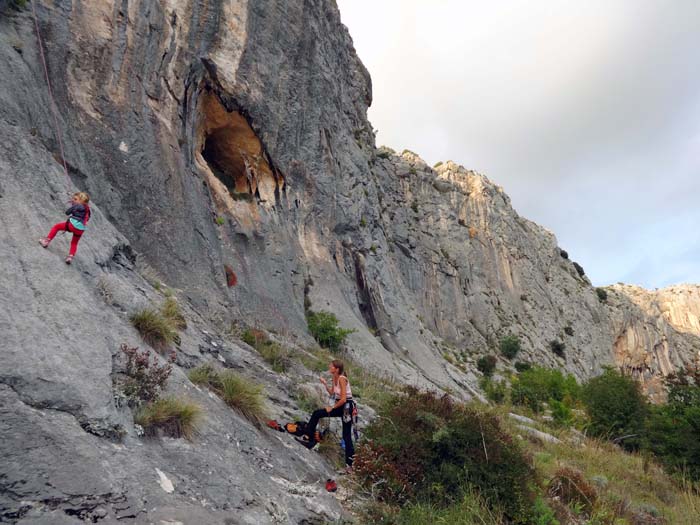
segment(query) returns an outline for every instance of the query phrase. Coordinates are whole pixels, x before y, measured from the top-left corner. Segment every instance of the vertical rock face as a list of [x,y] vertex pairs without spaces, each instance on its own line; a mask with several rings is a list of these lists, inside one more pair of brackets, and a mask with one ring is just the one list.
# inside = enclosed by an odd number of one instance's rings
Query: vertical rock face
[[[588,281],[561,252],[553,234],[516,214],[505,192],[482,175],[449,162],[431,169],[415,153],[376,149],[366,111],[371,101],[371,83],[332,1],[100,0],[36,1],[69,172],[65,179],[30,12],[0,1],[0,221],[0,258],[5,277],[0,282],[0,452],[7,460],[0,469],[0,518],[50,523],[98,520],[129,522],[326,522],[342,515],[337,501],[321,492],[315,481],[331,474],[321,461],[250,425],[186,379],[185,369],[213,358],[266,384],[273,415],[298,417],[292,394],[299,378],[274,374],[248,346],[224,336],[233,321],[273,329],[301,346],[309,342],[304,307],[335,312],[344,327],[354,329],[347,352],[368,367],[406,382],[449,389],[465,397],[478,394],[474,360],[495,349],[501,336],[520,335],[523,359],[567,370],[583,380],[614,363],[637,375],[654,395],[661,395],[660,376],[694,360],[700,347],[698,287],[679,287],[653,292],[618,286],[610,288],[608,302],[602,304]],[[177,440],[150,442],[137,439],[130,411],[116,404],[112,384],[120,343],[140,344],[127,315],[164,299],[142,275],[146,262],[185,304],[190,327],[182,336],[170,389],[203,405],[207,418],[194,445]],[[73,267],[62,266],[62,237],[44,252],[35,240],[62,217],[67,190],[89,191],[94,215]],[[553,340],[566,346],[563,358],[550,351]]]
[[613,349],[616,365],[642,382],[654,399],[663,399],[663,377],[678,370],[700,362],[700,288],[696,285],[682,285],[651,291],[634,286],[618,284],[608,288],[608,299],[613,332],[615,336]]

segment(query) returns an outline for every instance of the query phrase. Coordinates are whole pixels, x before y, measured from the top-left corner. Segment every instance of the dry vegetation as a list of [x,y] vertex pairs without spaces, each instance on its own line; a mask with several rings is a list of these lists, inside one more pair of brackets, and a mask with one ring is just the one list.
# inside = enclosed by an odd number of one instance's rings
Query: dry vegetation
[[160,432],[167,436],[177,438],[182,437],[192,440],[197,430],[197,424],[201,417],[201,410],[199,406],[188,401],[173,397],[168,397],[155,400],[139,409],[134,416],[134,421],[143,427],[146,435],[155,436]]
[[266,412],[262,386],[239,374],[230,370],[219,370],[206,363],[190,371],[189,378],[193,383],[209,388],[231,407],[235,409],[254,424],[260,426],[266,416]]

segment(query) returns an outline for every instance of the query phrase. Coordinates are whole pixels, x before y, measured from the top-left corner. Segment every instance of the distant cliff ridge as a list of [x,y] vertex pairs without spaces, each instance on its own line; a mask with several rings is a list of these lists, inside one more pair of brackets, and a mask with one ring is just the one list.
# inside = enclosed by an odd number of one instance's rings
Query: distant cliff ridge
[[[265,386],[270,415],[282,418],[302,417],[296,387],[318,377],[297,359],[287,373],[276,373],[254,349],[237,339],[236,326],[274,331],[280,343],[301,352],[313,343],[304,318],[306,309],[333,311],[344,328],[356,330],[348,337],[348,355],[375,373],[424,387],[448,389],[465,399],[479,394],[476,360],[496,350],[501,337],[518,335],[522,349],[517,359],[559,368],[586,380],[611,364],[635,374],[653,396],[661,396],[661,377],[696,360],[700,349],[700,295],[698,286],[679,286],[653,292],[627,286],[610,286],[603,301],[580,269],[560,248],[552,233],[517,214],[504,190],[480,174],[448,161],[431,168],[417,154],[378,148],[366,112],[372,100],[371,79],[356,54],[334,1],[135,1],[36,0],[37,14],[59,116],[59,131],[54,127],[30,6],[0,1],[0,220],[0,260],[4,271],[0,286],[0,406],[1,416],[0,519],[29,523],[77,523],[88,520],[110,523],[321,523],[341,518],[344,511],[336,499],[319,489],[317,481],[333,474],[321,459],[248,422],[207,391],[190,383],[186,371],[206,361],[243,373]],[[139,438],[130,409],[115,402],[114,378],[120,365],[120,343],[146,347],[128,320],[135,311],[162,305],[167,291],[181,302],[188,326],[180,335],[169,391],[197,402],[207,415],[196,440]],[[61,166],[57,132],[63,137],[70,187],[91,193],[93,217],[72,266],[63,265],[67,239],[59,236],[45,252],[36,241],[64,214],[66,180]],[[500,357],[499,371],[513,365]]]

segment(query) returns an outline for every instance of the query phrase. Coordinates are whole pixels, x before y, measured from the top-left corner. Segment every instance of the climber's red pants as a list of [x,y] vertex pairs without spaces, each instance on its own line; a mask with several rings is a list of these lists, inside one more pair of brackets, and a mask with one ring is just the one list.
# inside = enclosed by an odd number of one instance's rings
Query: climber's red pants
[[73,233],[72,239],[70,244],[69,255],[74,256],[77,250],[78,243],[83,233],[84,232],[74,227],[71,223],[67,221],[65,222],[61,222],[54,225],[46,238],[50,241],[54,238],[59,231],[68,231]]

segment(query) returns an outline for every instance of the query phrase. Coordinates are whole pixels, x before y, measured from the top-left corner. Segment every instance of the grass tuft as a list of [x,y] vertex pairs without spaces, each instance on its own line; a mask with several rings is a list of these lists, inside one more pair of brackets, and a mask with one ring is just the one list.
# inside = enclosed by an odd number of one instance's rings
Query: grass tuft
[[192,383],[202,386],[209,387],[213,389],[221,389],[221,383],[219,379],[218,374],[214,367],[208,364],[204,364],[189,371],[188,377]]
[[164,317],[171,322],[173,327],[178,330],[183,330],[187,328],[187,324],[179,305],[174,297],[167,297],[162,307],[161,312]]
[[280,373],[287,371],[291,363],[292,353],[285,347],[276,342],[270,340],[266,334],[262,330],[248,328],[241,334],[241,340],[255,349],[272,368],[275,372]]
[[230,370],[218,371],[209,364],[205,364],[191,370],[188,375],[189,379],[194,383],[211,389],[231,407],[235,409],[250,421],[259,426],[266,417],[266,411],[262,386],[239,374]]
[[161,432],[170,437],[192,439],[196,433],[198,421],[201,417],[201,409],[198,405],[182,399],[173,397],[169,397],[156,400],[142,407],[135,415],[134,421],[143,427],[146,435],[154,436]]
[[237,410],[245,417],[252,422],[259,425],[265,417],[265,407],[263,397],[263,389],[262,385],[257,384],[248,379],[243,376],[232,371],[225,371],[218,376],[221,382],[221,389],[220,393],[221,397],[228,405]]
[[146,308],[130,316],[130,321],[140,334],[143,340],[154,348],[163,349],[176,340],[177,334],[171,321],[158,311]]

